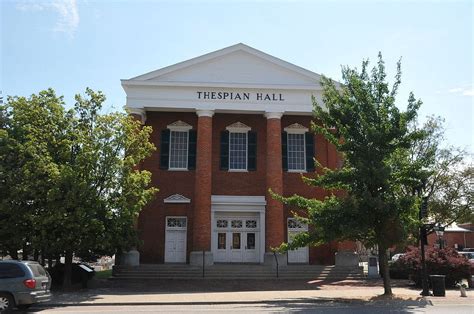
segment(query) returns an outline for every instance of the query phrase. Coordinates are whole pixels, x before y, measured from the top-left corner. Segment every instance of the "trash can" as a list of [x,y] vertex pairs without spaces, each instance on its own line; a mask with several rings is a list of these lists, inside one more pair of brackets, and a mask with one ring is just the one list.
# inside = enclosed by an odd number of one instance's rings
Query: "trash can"
[[445,296],[446,291],[445,286],[445,275],[430,275],[431,283],[432,284],[433,296]]

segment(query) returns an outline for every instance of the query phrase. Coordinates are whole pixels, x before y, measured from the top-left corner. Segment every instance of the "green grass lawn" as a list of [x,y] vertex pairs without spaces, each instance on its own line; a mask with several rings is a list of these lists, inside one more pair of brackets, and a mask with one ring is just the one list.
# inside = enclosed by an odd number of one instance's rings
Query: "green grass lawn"
[[107,279],[112,276],[112,270],[110,269],[111,270],[107,270],[99,271],[95,272],[95,274],[94,278],[99,279]]

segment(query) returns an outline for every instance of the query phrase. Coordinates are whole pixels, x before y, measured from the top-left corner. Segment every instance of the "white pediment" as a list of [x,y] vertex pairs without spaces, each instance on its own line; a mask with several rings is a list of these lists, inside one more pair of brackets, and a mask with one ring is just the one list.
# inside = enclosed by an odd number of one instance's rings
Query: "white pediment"
[[174,194],[164,199],[164,203],[190,203],[191,200],[188,198],[182,195],[178,194]]
[[224,86],[228,84],[254,85],[297,86],[319,87],[320,76],[317,74],[267,54],[243,44],[238,44],[223,49],[136,77],[126,81],[142,82],[146,83],[191,84],[200,84],[205,83]]
[[320,75],[250,47],[243,44],[238,44],[126,80],[122,80],[122,85],[127,95],[127,102],[126,106],[129,110],[158,111],[185,111],[192,112],[198,110],[214,111],[218,113],[252,113],[257,114],[270,113],[311,115],[313,110],[311,97],[321,101]]

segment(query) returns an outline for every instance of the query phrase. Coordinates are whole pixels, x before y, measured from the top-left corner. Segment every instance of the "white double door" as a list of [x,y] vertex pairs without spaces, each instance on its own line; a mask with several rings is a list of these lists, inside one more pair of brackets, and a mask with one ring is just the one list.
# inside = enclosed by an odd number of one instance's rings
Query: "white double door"
[[165,251],[165,263],[186,263],[186,230],[166,230]]
[[260,221],[258,217],[243,217],[232,214],[228,216],[217,216],[214,221],[212,248],[215,262],[230,263],[260,263]]
[[255,263],[259,262],[259,232],[251,231],[225,231],[217,233],[217,247],[216,262],[245,263]]

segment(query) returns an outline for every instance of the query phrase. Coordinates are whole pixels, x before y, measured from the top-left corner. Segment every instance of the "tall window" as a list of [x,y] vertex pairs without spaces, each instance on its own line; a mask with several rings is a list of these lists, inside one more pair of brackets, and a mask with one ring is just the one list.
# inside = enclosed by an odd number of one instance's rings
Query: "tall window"
[[305,134],[300,134],[288,133],[288,139],[287,137],[288,143],[288,170],[299,171],[306,169],[305,164]]
[[170,131],[170,145],[169,168],[171,169],[187,169],[188,159],[188,131]]
[[230,132],[229,137],[229,170],[247,170],[247,132],[244,133]]

